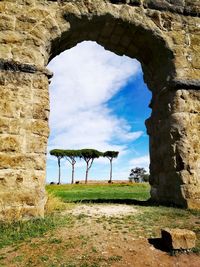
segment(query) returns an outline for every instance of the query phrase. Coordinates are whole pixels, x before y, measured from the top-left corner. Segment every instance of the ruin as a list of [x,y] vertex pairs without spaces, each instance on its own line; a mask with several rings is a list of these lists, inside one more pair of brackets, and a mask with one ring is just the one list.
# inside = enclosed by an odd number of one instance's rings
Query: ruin
[[105,0],[22,0],[16,1],[2,0],[0,6],[0,133],[0,220],[9,218],[18,219],[43,216],[46,198],[45,190],[46,149],[49,130],[48,126],[49,106],[49,97],[48,92],[49,80],[52,75],[46,68],[49,61],[61,52],[74,46],[84,40],[92,40],[118,55],[125,55],[137,59],[141,62],[144,74],[144,79],[153,95],[150,105],[152,109],[151,117],[146,121],[147,131],[150,137],[150,174],[151,198],[159,203],[167,203],[189,208],[200,209],[200,56],[200,0],[125,0],[121,1]]

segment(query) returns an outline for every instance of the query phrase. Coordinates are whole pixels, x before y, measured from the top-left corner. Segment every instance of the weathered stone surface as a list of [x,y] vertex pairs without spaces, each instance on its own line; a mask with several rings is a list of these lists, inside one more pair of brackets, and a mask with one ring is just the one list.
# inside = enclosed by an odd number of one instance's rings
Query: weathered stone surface
[[187,250],[191,249],[195,247],[196,239],[196,234],[192,231],[185,229],[177,229],[179,228],[172,229],[166,228],[161,230],[163,245],[170,250]]
[[186,0],[175,0],[177,1],[171,0],[110,0],[111,3],[116,4],[127,4],[133,6],[142,6],[145,8],[154,9],[164,11],[169,11],[186,15],[197,16],[200,14],[200,4],[198,0],[192,0],[194,1]]
[[21,0],[17,1],[1,0],[0,5],[0,139],[0,219],[7,217],[19,218],[43,215],[43,210],[45,199],[44,186],[46,147],[48,135],[49,99],[48,93],[49,79],[53,75],[45,68],[49,61],[63,51],[72,47],[84,40],[93,40],[119,55],[126,55],[137,59],[141,62],[144,73],[144,79],[152,93],[152,100],[150,105],[152,109],[151,117],[146,121],[147,129],[150,139],[150,170],[151,198],[161,203],[171,203],[190,208],[200,208],[200,68],[200,62],[199,58],[200,50],[200,2],[196,0],[192,1],[186,0],[154,0],[98,0],[94,1],[78,0],[57,1]]

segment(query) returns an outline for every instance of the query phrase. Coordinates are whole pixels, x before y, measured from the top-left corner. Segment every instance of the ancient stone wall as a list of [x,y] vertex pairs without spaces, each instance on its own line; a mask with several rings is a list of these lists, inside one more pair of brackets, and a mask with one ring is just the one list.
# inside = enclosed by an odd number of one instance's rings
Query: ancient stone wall
[[0,4],[0,133],[0,219],[12,218],[17,219],[35,216],[43,216],[45,199],[45,189],[46,147],[49,130],[48,125],[49,104],[48,93],[48,85],[51,74],[46,68],[49,61],[61,52],[72,47],[83,40],[93,40],[119,55],[126,55],[137,59],[141,62],[144,73],[144,78],[153,95],[151,103],[152,115],[146,122],[148,133],[150,137],[151,176],[150,181],[152,199],[162,203],[171,203],[190,208],[200,208],[200,77],[200,61],[199,57],[200,49],[200,2],[196,0],[192,1],[186,0],[125,0],[121,1],[107,0],[62,0],[58,1],[36,0],[2,0]]

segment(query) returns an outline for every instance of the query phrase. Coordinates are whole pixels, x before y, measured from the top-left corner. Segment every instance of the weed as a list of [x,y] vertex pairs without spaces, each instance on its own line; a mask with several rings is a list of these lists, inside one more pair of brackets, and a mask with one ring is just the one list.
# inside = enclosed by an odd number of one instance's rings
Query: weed
[[33,266],[33,263],[34,261],[32,257],[28,259],[26,267],[27,266]]
[[2,260],[6,258],[4,255],[0,255],[0,260]]
[[48,241],[50,244],[61,244],[62,242],[62,240],[61,239],[53,238]]
[[42,255],[41,257],[40,255],[40,260],[43,262],[47,262],[49,259],[50,258],[46,255]]
[[75,245],[71,242],[66,242],[65,245],[64,245],[66,249],[75,248]]
[[200,246],[193,248],[191,251],[196,254],[200,255]]
[[100,267],[99,263],[92,263],[90,267]]
[[78,215],[77,218],[79,220],[84,219],[88,217],[86,214],[82,213]]
[[110,256],[108,259],[108,261],[113,262],[117,262],[122,260],[122,256],[116,255],[112,255],[114,256]]
[[79,266],[82,267],[89,267],[89,264],[85,262],[86,263],[83,263]]
[[12,261],[14,262],[12,263],[22,262],[24,257],[21,255],[17,255],[19,256],[14,257]]
[[92,247],[92,252],[97,253],[98,252],[96,248],[97,247]]
[[36,248],[40,245],[36,243],[32,243],[31,242],[30,247],[35,248]]

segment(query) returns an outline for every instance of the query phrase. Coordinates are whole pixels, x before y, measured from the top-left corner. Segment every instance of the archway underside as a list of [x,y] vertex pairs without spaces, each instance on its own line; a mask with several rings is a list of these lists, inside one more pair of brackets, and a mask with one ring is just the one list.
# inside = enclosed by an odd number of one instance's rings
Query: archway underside
[[197,56],[200,50],[199,28],[200,20],[198,16],[199,4],[190,6],[189,1],[184,7],[172,5],[166,0],[162,7],[149,6],[147,1],[128,1],[132,4],[121,4],[117,1],[98,1],[68,1],[42,1],[21,1],[17,4],[6,1],[1,1],[0,8],[3,12],[0,27],[0,101],[1,105],[0,122],[0,219],[18,219],[39,216],[43,216],[46,198],[44,186],[45,184],[46,148],[49,131],[48,125],[49,105],[48,87],[51,74],[45,67],[48,61],[63,51],[72,47],[82,40],[93,40],[102,45],[107,49],[120,55],[124,54],[133,58],[137,58],[142,64],[145,80],[153,95],[151,103],[152,113],[150,118],[146,121],[147,131],[150,137],[150,179],[152,200],[159,203],[174,204],[179,206],[200,209],[200,84],[199,80],[200,70],[200,62]]

